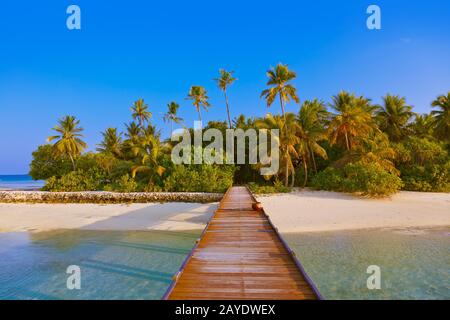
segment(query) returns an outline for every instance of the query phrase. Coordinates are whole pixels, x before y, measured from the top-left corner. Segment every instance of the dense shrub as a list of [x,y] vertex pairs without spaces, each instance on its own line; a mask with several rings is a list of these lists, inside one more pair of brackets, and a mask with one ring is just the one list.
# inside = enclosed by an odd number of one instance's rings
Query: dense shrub
[[105,191],[124,192],[122,193],[130,192],[134,192],[138,191],[138,184],[129,174],[125,174],[116,181],[110,184],[105,186]]
[[401,178],[405,184],[403,190],[433,192],[450,192],[450,158],[444,144],[424,138],[411,137],[402,143],[396,144],[395,149],[397,154],[396,165],[401,173]]
[[395,175],[388,172],[378,165],[374,163],[372,164],[359,162],[347,164],[344,168],[340,169],[332,168],[330,167],[319,173],[312,179],[312,187],[316,189],[334,191],[355,193],[359,193],[363,195],[376,196],[384,196],[396,193],[402,187],[402,182],[400,178]]
[[62,192],[89,191],[93,191],[102,190],[104,186],[105,177],[104,172],[100,171],[99,169],[94,167],[86,171],[80,169],[66,174],[59,178],[55,177],[48,179],[43,189],[47,191]]
[[180,165],[175,166],[170,174],[164,182],[164,191],[185,192],[225,192],[233,183],[233,178],[235,167],[228,165],[208,165],[205,164],[201,165],[192,165],[188,166]]
[[424,166],[418,166],[404,167],[402,170],[402,179],[405,185],[403,189],[413,191],[438,192],[450,192],[450,161],[445,164],[428,164]]
[[257,184],[253,182],[248,183],[248,186],[253,193],[260,194],[266,194],[283,193],[287,193],[291,191],[291,188],[284,186],[284,185],[281,181],[277,180],[276,180],[273,185],[269,185],[265,184],[261,185],[262,184]]
[[41,145],[32,154],[33,159],[30,165],[30,169],[29,174],[33,179],[38,180],[44,180],[48,179],[52,177],[60,177],[69,172],[73,170],[70,160],[59,157],[54,154],[52,145]]

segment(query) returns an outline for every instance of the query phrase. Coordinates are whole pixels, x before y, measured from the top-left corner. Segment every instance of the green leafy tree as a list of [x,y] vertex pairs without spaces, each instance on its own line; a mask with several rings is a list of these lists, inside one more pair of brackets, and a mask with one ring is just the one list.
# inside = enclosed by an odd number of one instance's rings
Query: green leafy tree
[[133,146],[132,150],[136,159],[136,163],[131,170],[131,175],[134,180],[138,172],[144,172],[148,174],[148,187],[151,188],[156,184],[155,177],[162,177],[166,169],[162,164],[164,154],[165,150],[165,146],[161,142],[159,133],[155,132],[154,127],[150,126],[144,130],[142,136],[140,136],[137,144]]
[[76,158],[87,148],[87,144],[81,139],[84,136],[80,133],[83,131],[83,127],[79,127],[79,120],[72,116],[66,116],[59,120],[59,124],[52,129],[59,134],[48,137],[47,141],[49,142],[56,141],[53,145],[55,154],[63,156],[67,156],[72,162],[73,170],[76,170],[75,158]]
[[178,124],[182,122],[184,120],[176,115],[180,106],[176,102],[172,102],[168,104],[168,110],[163,119],[164,119],[165,122],[169,122],[170,123],[170,127],[171,133],[173,130],[173,123],[177,123]]
[[438,108],[438,110],[433,110],[431,113],[435,120],[435,133],[438,138],[450,142],[450,92],[448,92],[446,96],[444,95],[439,96],[436,100],[431,103],[434,108]]
[[108,153],[113,155],[119,159],[122,155],[122,140],[121,133],[118,133],[116,128],[108,128],[108,129],[101,133],[103,137],[103,138],[102,142],[98,145],[97,151],[103,153]]
[[344,91],[343,91],[332,98],[333,101],[331,106],[335,111],[328,126],[328,131],[330,143],[331,145],[338,144],[348,150],[352,150],[360,137],[369,135],[373,131],[378,129],[372,115],[373,108],[370,103],[370,100],[363,97],[357,97],[354,95]]
[[[318,142],[323,141],[327,139],[326,131],[324,125],[328,121],[329,114],[323,102],[316,99],[312,101],[305,101],[300,109],[298,116],[298,121],[301,129],[300,132],[300,138],[304,146],[301,148],[307,153],[302,157],[305,162],[310,159],[311,159],[314,171],[317,172],[317,166],[315,158],[315,155],[318,155],[324,159],[327,159],[327,154],[325,150]],[[306,186],[307,178],[307,172],[305,172],[305,177],[304,186]]]
[[283,116],[267,114],[265,118],[257,121],[256,126],[260,129],[265,129],[270,130],[277,129],[279,130],[280,138],[279,142],[280,144],[280,172],[284,172],[284,181],[286,188],[289,184],[289,176],[292,175],[294,180],[295,178],[294,161],[299,158],[298,146],[301,141],[298,135],[300,128],[298,123],[294,114],[288,113]]
[[407,134],[408,124],[410,120],[414,115],[412,111],[412,107],[406,104],[406,99],[397,95],[393,95],[387,94],[383,99],[383,105],[377,107],[378,109],[376,114],[379,126],[381,130],[388,134],[391,141],[399,141],[404,138]]
[[279,64],[274,68],[269,69],[266,74],[269,79],[266,85],[271,87],[262,91],[261,96],[266,100],[268,108],[272,105],[276,98],[278,96],[283,117],[285,116],[285,104],[293,100],[297,103],[301,102],[300,101],[296,89],[290,82],[296,78],[296,73],[290,70],[287,65]]
[[432,139],[434,134],[434,124],[435,124],[433,116],[430,114],[417,114],[415,115],[415,119],[409,126],[413,136],[421,138],[425,138]]
[[223,91],[226,104],[229,128],[232,128],[231,116],[230,115],[229,103],[227,93],[227,89],[231,84],[237,80],[237,78],[234,78],[233,75],[234,72],[232,71],[229,72],[223,69],[219,70],[220,76],[221,77],[214,79],[216,82],[219,88]]
[[201,113],[201,109],[202,107],[207,111],[210,106],[208,99],[207,92],[204,87],[200,86],[192,86],[189,91],[187,99],[192,101],[192,103],[196,109],[198,113],[199,117],[199,121],[202,121]]
[[147,120],[147,123],[152,116],[152,112],[148,111],[148,106],[144,101],[144,99],[140,99],[135,102],[131,108],[132,113],[132,117],[134,120],[138,120],[139,126],[142,127]]

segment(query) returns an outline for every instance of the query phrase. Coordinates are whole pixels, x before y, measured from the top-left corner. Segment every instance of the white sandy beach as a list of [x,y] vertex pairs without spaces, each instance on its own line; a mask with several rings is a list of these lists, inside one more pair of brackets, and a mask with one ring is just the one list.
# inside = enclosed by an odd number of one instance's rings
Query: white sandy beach
[[268,215],[281,232],[308,232],[381,228],[414,228],[444,226],[450,226],[450,193],[401,192],[388,199],[366,199],[339,193],[320,191],[303,191],[284,194],[258,197]]
[[[450,226],[450,194],[407,192],[402,192],[389,199],[366,199],[338,193],[318,191],[303,191],[286,194],[259,197],[266,211],[281,232],[305,232],[381,228],[414,228],[438,226]],[[184,203],[116,204],[101,205],[97,204],[24,204],[0,204],[0,232],[21,231],[37,232],[55,229],[116,230],[180,230],[203,229],[218,204],[206,204]]]
[[37,232],[58,229],[110,230],[170,230],[175,231],[199,229],[203,229],[216,208],[217,204],[173,203],[127,204],[110,204],[106,205],[92,204],[0,204],[0,232],[9,232],[22,231]]

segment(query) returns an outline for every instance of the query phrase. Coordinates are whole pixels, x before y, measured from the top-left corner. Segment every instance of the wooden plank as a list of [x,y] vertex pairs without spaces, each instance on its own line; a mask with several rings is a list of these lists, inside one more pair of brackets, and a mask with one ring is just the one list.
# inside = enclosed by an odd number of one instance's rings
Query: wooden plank
[[227,191],[203,233],[202,237],[183,266],[164,298],[178,300],[220,300],[224,299],[243,300],[265,299],[278,300],[316,299],[321,297],[301,266],[276,230],[265,213],[253,210],[252,205],[256,201],[246,187],[232,187]]

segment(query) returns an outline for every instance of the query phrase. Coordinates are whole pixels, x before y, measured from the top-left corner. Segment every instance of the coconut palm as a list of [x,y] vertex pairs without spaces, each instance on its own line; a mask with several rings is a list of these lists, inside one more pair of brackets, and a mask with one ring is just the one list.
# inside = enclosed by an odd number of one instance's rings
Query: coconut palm
[[101,133],[103,137],[103,141],[98,145],[97,151],[104,153],[108,153],[113,155],[118,158],[120,158],[122,154],[122,133],[117,133],[117,129],[115,128],[108,128],[108,129]]
[[49,136],[47,140],[49,142],[56,141],[53,145],[54,151],[56,154],[69,157],[72,163],[73,170],[76,170],[75,158],[81,154],[83,150],[87,148],[87,144],[81,139],[84,136],[79,132],[83,132],[83,128],[78,126],[80,121],[73,116],[66,116],[58,121],[59,124],[54,127],[53,130],[60,134],[57,135]]
[[144,99],[140,99],[136,101],[135,101],[132,107],[131,106],[132,116],[135,121],[137,118],[140,127],[142,127],[145,121],[147,121],[151,118],[152,114],[148,109],[148,105],[144,102]]
[[295,179],[294,160],[299,159],[298,146],[300,140],[298,135],[299,127],[294,114],[288,113],[283,116],[267,114],[265,118],[257,120],[256,123],[257,128],[270,130],[274,129],[278,129],[280,134],[280,160],[282,167],[280,168],[280,172],[284,172],[284,181],[286,188],[289,184],[289,175],[293,176],[293,180]]
[[165,146],[161,143],[159,132],[155,132],[154,127],[149,125],[142,133],[137,144],[133,145],[132,151],[136,159],[136,164],[131,169],[131,176],[134,178],[138,172],[147,172],[149,176],[149,187],[153,186],[155,175],[161,177],[166,170],[161,164],[165,149]]
[[233,71],[229,72],[223,69],[222,69],[218,72],[220,72],[220,77],[213,80],[217,81],[216,82],[219,88],[223,91],[225,99],[227,112],[229,128],[231,129],[232,125],[228,100],[227,91],[228,86],[232,84],[233,82],[237,80],[238,79],[233,77]]
[[133,140],[137,138],[138,138],[139,135],[141,131],[141,128],[134,122],[130,122],[129,124],[125,124],[126,128],[126,131],[125,136],[129,139]]
[[[304,162],[304,166],[308,164],[306,163],[311,158],[314,171],[317,172],[317,167],[315,159],[316,154],[325,159],[327,159],[327,154],[324,148],[323,148],[317,143],[320,141],[326,140],[327,137],[324,125],[327,121],[329,114],[323,102],[316,99],[312,101],[305,101],[300,109],[297,119],[300,127],[300,138],[304,146],[300,149],[307,153],[302,156]],[[307,178],[307,171],[305,171],[305,175],[304,186],[306,186]]]
[[359,162],[359,161],[367,164],[376,163],[387,171],[393,174],[399,175],[400,172],[395,168],[394,160],[396,156],[396,152],[392,147],[387,134],[380,131],[372,131],[369,135],[361,137],[358,144],[350,151],[345,154],[342,158],[336,161],[333,165],[336,167],[342,167],[349,163]]
[[406,136],[408,127],[407,128],[408,123],[413,116],[412,107],[406,104],[406,99],[397,95],[393,95],[387,94],[383,99],[383,105],[377,107],[376,115],[380,129],[388,134],[389,138],[393,141],[397,142]]
[[269,79],[266,85],[271,87],[262,91],[261,96],[265,98],[268,108],[272,105],[278,95],[280,103],[282,114],[284,118],[285,112],[285,103],[289,102],[293,99],[297,104],[300,101],[297,95],[296,88],[292,84],[288,83],[296,78],[296,73],[289,70],[288,66],[280,63],[274,68],[269,69],[266,74]]
[[435,120],[435,133],[438,138],[445,140],[450,141],[450,92],[448,92],[446,96],[444,95],[439,96],[436,100],[432,102],[432,106],[440,110],[433,110],[431,113]]
[[411,131],[415,137],[424,138],[429,138],[427,139],[433,138],[434,124],[435,124],[434,117],[430,114],[417,114],[415,115],[415,119],[409,126]]
[[357,139],[370,133],[374,130],[378,130],[372,115],[373,108],[370,103],[370,100],[363,97],[358,97],[345,91],[341,91],[338,95],[332,97],[333,103],[332,101],[331,107],[337,112],[332,115],[331,121],[328,126],[328,131],[330,143],[331,145],[338,144],[344,147],[347,151],[352,149],[357,142]]
[[172,102],[168,104],[168,110],[163,119],[165,123],[166,122],[168,122],[170,123],[170,127],[171,133],[173,130],[173,123],[175,123],[180,124],[183,119],[177,116],[177,112],[180,106],[176,102]]
[[195,107],[198,113],[199,117],[199,121],[202,121],[201,114],[201,110],[202,106],[206,112],[210,106],[209,102],[208,101],[209,97],[207,96],[207,92],[204,87],[200,86],[192,86],[190,89],[187,99],[192,101],[192,103]]

